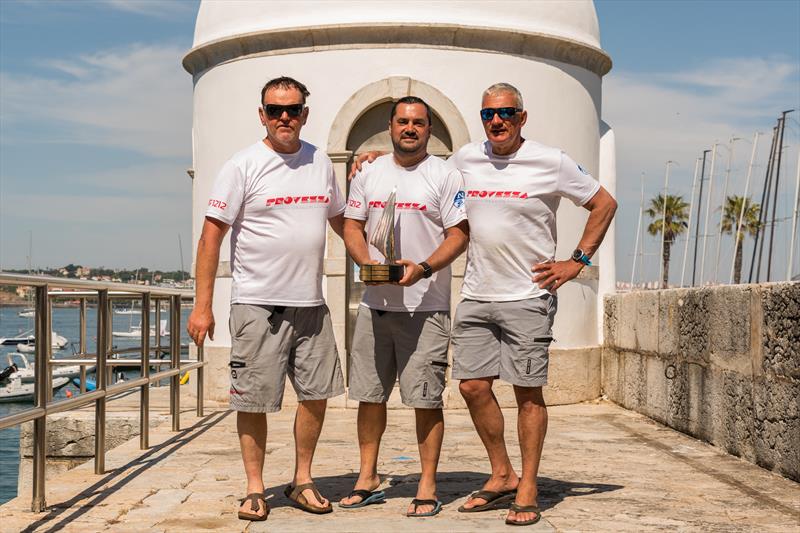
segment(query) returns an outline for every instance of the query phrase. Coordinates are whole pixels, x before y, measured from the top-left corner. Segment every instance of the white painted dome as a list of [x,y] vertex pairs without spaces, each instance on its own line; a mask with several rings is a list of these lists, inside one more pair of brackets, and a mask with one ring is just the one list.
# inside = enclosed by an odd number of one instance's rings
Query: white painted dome
[[212,42],[254,33],[280,30],[373,24],[384,25],[450,25],[507,30],[518,32],[542,34],[575,42],[594,48],[600,48],[599,26],[593,2],[589,0],[504,0],[489,1],[469,0],[411,0],[403,2],[393,0],[279,0],[202,0],[197,17],[193,48],[197,48]]

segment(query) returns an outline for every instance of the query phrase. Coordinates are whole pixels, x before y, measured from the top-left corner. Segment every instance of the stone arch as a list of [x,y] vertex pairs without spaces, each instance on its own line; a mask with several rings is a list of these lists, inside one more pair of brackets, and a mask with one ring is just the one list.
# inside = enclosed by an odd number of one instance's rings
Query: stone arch
[[352,95],[341,108],[333,122],[329,135],[327,150],[330,155],[346,153],[348,140],[351,130],[361,116],[374,106],[410,95],[417,96],[426,101],[441,119],[447,129],[451,139],[454,151],[470,141],[467,126],[460,112],[452,101],[440,91],[429,84],[407,77],[389,77],[365,86]]

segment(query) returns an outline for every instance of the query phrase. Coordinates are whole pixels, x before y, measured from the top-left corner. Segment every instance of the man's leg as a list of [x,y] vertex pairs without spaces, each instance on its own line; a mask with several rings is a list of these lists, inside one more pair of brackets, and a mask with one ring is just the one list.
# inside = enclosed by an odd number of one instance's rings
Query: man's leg
[[[237,416],[237,428],[244,467],[247,480],[247,494],[258,493],[264,493],[263,472],[267,431],[266,413],[254,413],[238,411]],[[265,511],[263,502],[259,501],[257,510],[253,510],[250,501],[245,500],[239,509],[244,512],[253,513],[263,517]]]
[[[461,379],[459,389],[467,404],[474,425],[486,449],[491,464],[491,476],[483,486],[483,490],[498,492],[510,490],[517,488],[519,479],[512,466],[508,455],[504,437],[504,417],[492,389],[493,378]],[[471,498],[464,504],[464,508],[470,508],[488,503],[483,498]]]
[[[383,434],[386,428],[387,418],[387,410],[386,403],[375,403],[359,402],[357,426],[360,454],[360,467],[359,476],[354,487],[355,490],[364,490],[373,491],[381,484],[377,471],[377,465],[380,443]],[[345,497],[340,502],[346,505],[352,505],[363,500],[361,496]]]
[[[436,476],[443,439],[444,427],[443,413],[441,408],[435,409],[415,408],[416,431],[421,463],[421,475],[417,490],[416,499],[423,499],[436,500]],[[419,505],[416,510],[417,514],[430,512],[434,510],[433,505]],[[409,514],[415,512],[412,504],[408,510]]]
[[[322,428],[325,416],[327,400],[307,400],[298,402],[294,427],[294,431],[296,458],[293,486],[312,482],[311,467],[316,447]],[[302,493],[310,504],[324,507],[328,505],[328,500],[324,498],[320,502],[315,496],[311,489],[307,489]]]
[[[547,426],[547,411],[543,396],[541,387],[522,387],[514,385],[514,389],[518,407],[518,430],[522,461],[522,475],[519,483],[516,503],[522,506],[531,505],[538,505],[537,477]],[[535,517],[535,513],[515,513],[509,510],[509,519],[516,521],[530,520]]]

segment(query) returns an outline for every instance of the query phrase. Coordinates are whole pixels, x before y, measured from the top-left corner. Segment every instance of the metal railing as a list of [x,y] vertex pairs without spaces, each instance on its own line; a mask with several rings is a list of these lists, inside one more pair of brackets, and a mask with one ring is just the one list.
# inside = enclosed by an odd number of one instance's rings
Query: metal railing
[[[105,474],[105,453],[106,403],[111,397],[136,388],[140,389],[140,446],[142,450],[149,448],[149,386],[169,377],[169,405],[173,431],[180,431],[180,373],[196,370],[197,416],[203,416],[204,361],[202,348],[197,348],[197,360],[181,359],[181,349],[188,349],[188,345],[181,345],[181,298],[194,296],[192,291],[159,287],[10,274],[0,272],[0,286],[27,286],[35,289],[35,363],[34,407],[0,418],[0,430],[33,420],[33,455],[32,512],[41,512],[46,509],[45,486],[47,415],[80,408],[95,403],[95,417],[94,470],[96,474]],[[54,299],[78,300],[80,308],[80,337],[78,353],[72,358],[55,360],[52,356],[52,303]],[[140,347],[115,350],[112,345],[112,302],[121,300],[141,301],[141,343]],[[52,369],[59,365],[80,365],[80,394],[68,399],[53,400]],[[89,299],[97,302],[97,333],[96,354],[87,354],[87,308]],[[112,369],[118,365],[132,366],[137,364],[141,374],[139,378],[111,384]],[[170,328],[169,346],[161,346],[160,318],[162,302],[167,302]],[[86,368],[95,365],[96,386],[94,391],[86,392]],[[155,305],[155,347],[150,345],[150,307]],[[140,352],[140,359],[113,359],[115,355]],[[168,369],[151,373],[149,368],[167,365]],[[72,290],[51,291],[55,287]],[[170,355],[168,360],[159,357],[166,354]]]

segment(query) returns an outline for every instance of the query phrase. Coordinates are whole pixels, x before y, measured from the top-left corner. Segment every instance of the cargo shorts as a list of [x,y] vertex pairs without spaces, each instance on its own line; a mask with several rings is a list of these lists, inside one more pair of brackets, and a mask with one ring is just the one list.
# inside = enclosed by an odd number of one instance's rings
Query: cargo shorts
[[386,403],[399,377],[401,400],[404,405],[416,408],[442,408],[450,333],[450,314],[444,311],[424,312],[398,312],[374,310],[361,305],[358,311],[353,337],[350,362],[348,399],[370,403]]
[[514,385],[526,387],[540,387],[547,384],[549,356],[549,347],[552,341],[552,327],[557,308],[557,296],[546,294],[536,298],[504,302],[488,302],[465,299],[458,304],[453,328],[453,368],[452,377],[459,380],[479,378],[496,377]]
[[309,307],[289,307],[266,305],[232,304],[229,323],[232,341],[230,361],[230,406],[232,410],[257,413],[268,413],[280,411],[285,387],[287,374],[300,401],[326,399],[344,394],[344,383],[328,308],[324,305]]

